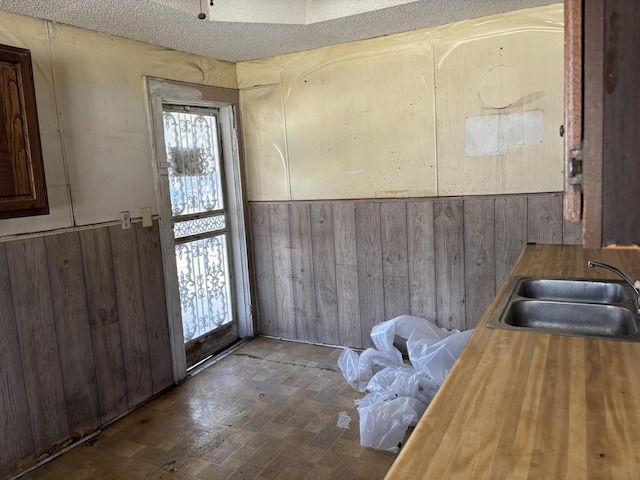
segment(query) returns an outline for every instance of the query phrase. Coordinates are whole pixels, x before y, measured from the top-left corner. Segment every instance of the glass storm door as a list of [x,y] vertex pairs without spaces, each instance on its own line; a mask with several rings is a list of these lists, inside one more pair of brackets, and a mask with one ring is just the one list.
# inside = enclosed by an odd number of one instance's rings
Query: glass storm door
[[164,136],[168,166],[168,181],[182,322],[186,354],[187,368],[192,366],[235,341],[238,335],[234,307],[229,224],[226,208],[227,204],[217,109],[185,106],[163,105]]

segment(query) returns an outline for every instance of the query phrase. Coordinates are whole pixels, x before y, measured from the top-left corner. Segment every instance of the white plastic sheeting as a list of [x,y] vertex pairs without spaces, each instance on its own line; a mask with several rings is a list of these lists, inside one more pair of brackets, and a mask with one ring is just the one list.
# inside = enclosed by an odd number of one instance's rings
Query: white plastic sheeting
[[[376,348],[370,348],[359,354],[347,347],[337,361],[349,385],[367,395],[356,402],[360,418],[360,439],[363,446],[398,453],[408,427],[416,425],[464,347],[473,330],[462,332],[445,330],[422,318],[404,315],[377,325],[372,329],[371,337]],[[397,347],[407,352],[411,365],[404,363],[401,351]]]

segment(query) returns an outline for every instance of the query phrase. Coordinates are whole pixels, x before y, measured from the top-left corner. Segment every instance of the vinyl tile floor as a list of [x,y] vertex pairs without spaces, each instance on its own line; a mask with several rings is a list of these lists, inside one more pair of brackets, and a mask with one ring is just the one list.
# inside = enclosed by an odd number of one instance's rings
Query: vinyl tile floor
[[[336,365],[341,349],[289,342],[260,337],[247,343],[170,391],[142,406],[105,429],[96,437],[78,446],[22,477],[29,480],[125,479],[298,480],[374,480],[383,478],[394,460],[395,454],[362,447],[359,442],[358,414],[353,401],[363,396],[348,385]],[[345,413],[351,420],[347,428],[341,427],[346,419]]]

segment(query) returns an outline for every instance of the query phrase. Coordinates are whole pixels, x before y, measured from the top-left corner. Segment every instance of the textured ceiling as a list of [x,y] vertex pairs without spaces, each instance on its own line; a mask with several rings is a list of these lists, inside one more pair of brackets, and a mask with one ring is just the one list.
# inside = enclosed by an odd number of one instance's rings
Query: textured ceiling
[[[422,0],[398,5],[398,1],[388,0],[395,6],[310,24],[247,23],[243,22],[216,21],[216,7],[209,8],[209,0],[19,0],[0,0],[0,9],[16,13],[49,20],[203,56],[234,62],[252,60],[342,43],[376,37],[454,22],[460,20],[549,4],[558,2],[547,0]],[[211,19],[201,20],[197,19],[202,7]],[[268,0],[255,0],[256,4],[268,4]],[[336,3],[341,3],[336,0],[314,0]],[[289,0],[294,4],[302,0]]]

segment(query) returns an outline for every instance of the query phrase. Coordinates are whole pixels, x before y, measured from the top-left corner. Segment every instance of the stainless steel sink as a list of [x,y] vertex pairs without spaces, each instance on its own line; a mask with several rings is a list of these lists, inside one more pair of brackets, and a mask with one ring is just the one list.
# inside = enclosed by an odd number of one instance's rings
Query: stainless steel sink
[[638,334],[638,329],[634,317],[633,312],[626,308],[618,306],[597,304],[542,301],[534,301],[516,301],[511,304],[504,319],[504,323],[515,327],[526,328],[576,335],[603,336],[625,336]]
[[530,332],[538,332],[636,342],[640,342],[639,318],[634,307],[633,292],[626,282],[613,280],[569,279],[529,277],[515,277],[487,321],[487,327]]
[[552,300],[599,303],[607,304],[624,302],[627,298],[625,290],[625,285],[619,282],[563,279],[554,279],[533,278],[529,279],[524,279],[520,282],[517,295],[528,298]]

